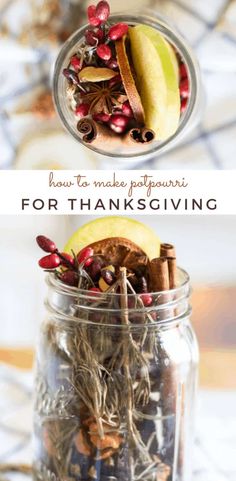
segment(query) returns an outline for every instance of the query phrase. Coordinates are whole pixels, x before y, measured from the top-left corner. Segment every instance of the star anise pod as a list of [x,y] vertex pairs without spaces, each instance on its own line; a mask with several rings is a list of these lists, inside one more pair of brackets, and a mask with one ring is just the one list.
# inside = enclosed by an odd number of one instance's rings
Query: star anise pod
[[124,91],[122,84],[118,83],[114,85],[109,85],[109,82],[101,82],[93,83],[89,83],[89,88],[87,92],[82,94],[83,102],[90,104],[89,114],[95,114],[103,112],[111,115],[116,108],[121,108],[122,104],[128,99]]

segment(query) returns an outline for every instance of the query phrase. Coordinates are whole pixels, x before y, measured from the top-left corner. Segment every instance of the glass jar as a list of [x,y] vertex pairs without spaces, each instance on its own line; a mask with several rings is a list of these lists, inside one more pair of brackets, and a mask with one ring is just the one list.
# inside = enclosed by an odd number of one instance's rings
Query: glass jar
[[37,358],[34,441],[35,447],[34,480],[117,481],[190,481],[198,355],[198,347],[189,318],[191,311],[189,303],[189,278],[185,271],[178,269],[178,288],[152,295],[153,303],[151,307],[144,307],[139,296],[122,292],[118,294],[94,294],[66,286],[52,276],[48,277],[47,317],[42,326]]
[[78,120],[71,108],[66,93],[68,83],[66,79],[62,74],[63,69],[68,67],[69,61],[72,56],[77,50],[83,40],[85,32],[88,26],[86,25],[78,30],[66,41],[59,54],[55,64],[53,84],[54,102],[60,118],[64,126],[73,137],[87,147],[98,153],[104,155],[111,165],[112,157],[116,163],[141,162],[155,156],[161,155],[171,148],[176,147],[180,142],[196,125],[200,119],[202,108],[202,95],[201,80],[199,68],[195,55],[193,51],[182,36],[171,26],[164,21],[162,18],[148,11],[142,14],[138,13],[133,15],[127,14],[123,14],[112,15],[110,18],[111,23],[126,22],[131,26],[141,23],[154,28],[164,35],[167,40],[180,55],[186,65],[190,87],[190,95],[186,110],[181,116],[179,126],[175,134],[163,142],[157,141],[145,144],[139,144],[139,148],[135,147],[131,147],[131,142],[127,147],[126,145],[115,148],[112,142],[106,142],[98,147],[90,143],[84,143],[82,137],[79,133],[77,127]]

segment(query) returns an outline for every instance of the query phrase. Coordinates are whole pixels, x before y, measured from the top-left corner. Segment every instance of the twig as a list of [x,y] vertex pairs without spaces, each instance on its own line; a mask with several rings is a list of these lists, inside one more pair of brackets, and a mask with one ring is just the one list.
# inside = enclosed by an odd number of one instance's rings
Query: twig
[[15,464],[8,463],[4,464],[0,464],[0,473],[8,473],[13,472],[25,474],[29,475],[32,474],[32,467],[31,465],[23,464]]

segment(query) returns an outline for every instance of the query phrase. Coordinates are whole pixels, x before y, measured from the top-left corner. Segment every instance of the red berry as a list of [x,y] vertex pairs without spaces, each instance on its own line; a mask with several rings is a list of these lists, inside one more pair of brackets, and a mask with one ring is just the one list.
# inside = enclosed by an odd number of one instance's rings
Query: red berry
[[89,111],[90,105],[86,103],[83,103],[79,104],[76,108],[75,112],[76,116],[79,116],[77,117],[82,118],[88,115]]
[[72,266],[74,266],[75,261],[74,260],[74,259],[70,254],[62,252],[61,255],[67,260],[65,261],[64,262],[62,258],[61,261],[61,265],[67,267],[68,267],[68,263]]
[[132,118],[133,116],[133,112],[131,107],[129,101],[127,101],[123,103],[122,107],[122,111],[125,116]]
[[60,274],[60,280],[66,284],[71,286],[76,287],[78,286],[78,282],[79,278],[77,273],[74,271],[69,270]]
[[81,59],[78,58],[77,55],[75,55],[70,59],[70,63],[74,68],[76,70],[80,70],[82,67]]
[[85,36],[86,42],[88,45],[93,46],[97,45],[98,41],[97,37],[95,36],[95,32],[93,30],[87,29],[85,32]]
[[95,287],[92,287],[88,289],[89,292],[91,296],[92,297],[96,298],[94,299],[95,301],[97,297],[98,299],[98,294],[102,292],[99,288]]
[[106,61],[110,59],[112,55],[112,54],[111,50],[109,46],[105,44],[99,44],[96,50],[97,54],[102,60]]
[[88,19],[90,24],[91,25],[95,27],[96,27],[100,26],[101,22],[101,20],[100,19],[96,17],[96,6],[92,5],[90,5],[87,10]]
[[102,112],[100,113],[98,113],[93,115],[93,119],[97,122],[100,122],[105,123],[109,122],[110,118],[110,115]]
[[188,77],[187,69],[185,64],[183,63],[182,63],[179,68],[180,74],[180,78],[182,79],[186,79],[184,78]]
[[113,25],[110,29],[108,33],[108,38],[114,41],[121,38],[122,37],[126,34],[128,33],[128,25],[123,23],[120,23]]
[[153,301],[152,296],[149,294],[141,294],[140,297],[145,307],[147,307],[151,305]]
[[99,28],[95,31],[96,30],[87,29],[85,33],[85,38],[88,45],[93,46],[97,45],[98,43],[102,41],[104,37],[103,30]]
[[182,98],[186,98],[189,97],[189,83],[188,78],[184,78],[186,79],[181,80],[180,85],[180,94]]
[[108,83],[108,87],[111,88],[117,84],[122,82],[122,79],[120,74],[117,74],[116,76],[110,79]]
[[111,115],[109,123],[111,129],[117,133],[121,133],[125,132],[129,122],[129,118],[121,114],[115,114]]
[[98,28],[95,32],[95,34],[99,42],[101,42],[104,38],[104,30],[103,32],[102,28]]
[[115,58],[111,58],[110,60],[106,62],[107,67],[114,70],[118,68],[118,63],[116,59]]
[[77,256],[77,259],[79,264],[83,263],[84,265],[84,266],[88,267],[89,265],[93,263],[93,259],[92,257],[94,253],[93,249],[90,247],[86,247],[82,249]]
[[132,297],[129,297],[128,300],[128,308],[130,309],[134,309],[135,305],[135,299],[132,295]]
[[95,12],[96,19],[97,18],[102,22],[106,22],[110,14],[110,7],[107,1],[103,0],[102,0],[97,4]]
[[79,83],[79,81],[78,76],[76,72],[70,69],[64,68],[62,74],[63,72],[63,74],[67,79],[68,80],[72,83],[76,85],[80,84]]
[[61,261],[58,255],[54,253],[49,255],[48,255],[41,258],[38,262],[38,263],[41,268],[48,269],[54,269],[58,267],[61,263]]
[[40,235],[36,237],[36,241],[40,248],[46,252],[53,252],[57,250],[56,246],[54,242],[48,238],[42,235]]
[[96,287],[93,287],[89,288],[89,291],[92,292],[100,292],[102,291],[98,288]]
[[181,113],[184,113],[187,107],[188,102],[188,98],[183,98],[181,101]]

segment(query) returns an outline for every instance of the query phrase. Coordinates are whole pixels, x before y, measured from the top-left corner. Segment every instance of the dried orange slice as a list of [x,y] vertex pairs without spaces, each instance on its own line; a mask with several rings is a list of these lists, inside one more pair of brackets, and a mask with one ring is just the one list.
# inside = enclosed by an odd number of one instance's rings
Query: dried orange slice
[[101,239],[106,239],[114,238],[125,239],[125,243],[129,241],[142,251],[151,259],[159,256],[160,252],[160,240],[152,229],[144,224],[132,218],[115,216],[107,216],[105,217],[100,217],[81,226],[71,237],[68,241],[64,249],[65,252],[71,253],[72,249],[76,254],[83,248],[93,243],[101,241]]

